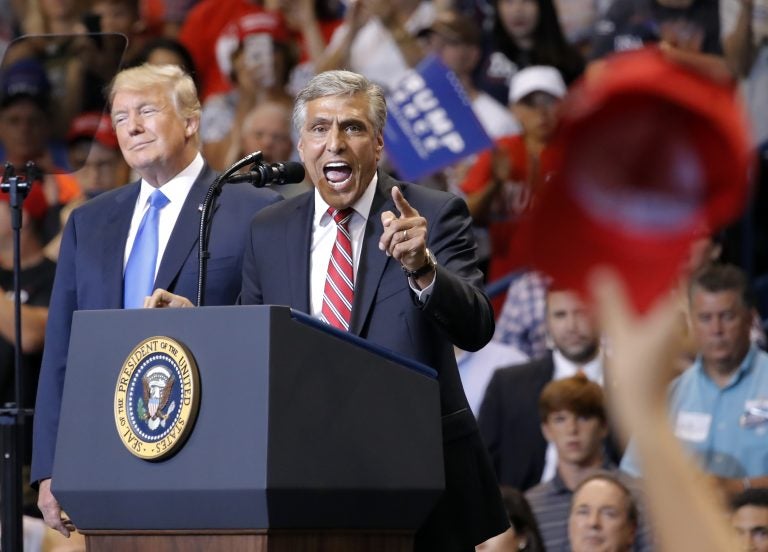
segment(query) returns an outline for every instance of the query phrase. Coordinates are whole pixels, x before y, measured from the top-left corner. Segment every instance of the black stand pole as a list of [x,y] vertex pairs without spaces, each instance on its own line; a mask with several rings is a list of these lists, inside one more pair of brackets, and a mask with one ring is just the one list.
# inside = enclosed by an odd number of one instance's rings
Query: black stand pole
[[221,188],[224,182],[232,175],[247,165],[260,163],[263,157],[261,152],[257,151],[250,154],[236,162],[232,165],[216,178],[209,188],[200,207],[201,215],[199,231],[198,252],[199,257],[198,270],[198,281],[196,302],[196,306],[203,306],[205,289],[207,273],[207,262],[209,255],[208,247],[210,215],[213,199],[221,193]]
[[0,544],[3,551],[21,552],[23,548],[22,477],[22,469],[24,449],[23,430],[26,417],[32,414],[32,409],[24,409],[21,403],[23,396],[23,381],[21,339],[20,231],[22,226],[22,205],[37,172],[34,163],[28,162],[26,166],[26,177],[16,176],[14,167],[9,163],[5,163],[5,169],[0,187],[0,192],[9,194],[12,226],[14,234],[13,267],[14,278],[15,322],[14,372],[15,376],[14,402],[9,407],[0,409],[0,448],[2,468],[2,512],[0,519],[2,534]]

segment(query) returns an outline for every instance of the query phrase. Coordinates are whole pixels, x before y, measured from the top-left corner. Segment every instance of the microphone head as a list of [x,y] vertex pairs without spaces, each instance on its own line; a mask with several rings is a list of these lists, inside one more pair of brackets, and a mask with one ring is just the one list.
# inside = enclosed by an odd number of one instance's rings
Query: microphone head
[[305,169],[302,163],[290,161],[281,164],[282,166],[280,184],[299,183],[303,181],[305,176]]

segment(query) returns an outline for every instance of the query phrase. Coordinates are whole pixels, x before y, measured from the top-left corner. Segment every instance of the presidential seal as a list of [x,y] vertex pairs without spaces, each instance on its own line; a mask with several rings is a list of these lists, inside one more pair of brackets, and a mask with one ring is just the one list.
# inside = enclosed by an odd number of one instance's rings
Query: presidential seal
[[197,415],[199,403],[199,373],[193,357],[181,343],[164,336],[154,336],[139,343],[125,360],[118,377],[114,397],[114,414],[116,427],[122,442],[133,455],[146,460],[161,460],[176,452],[183,444],[192,429]]

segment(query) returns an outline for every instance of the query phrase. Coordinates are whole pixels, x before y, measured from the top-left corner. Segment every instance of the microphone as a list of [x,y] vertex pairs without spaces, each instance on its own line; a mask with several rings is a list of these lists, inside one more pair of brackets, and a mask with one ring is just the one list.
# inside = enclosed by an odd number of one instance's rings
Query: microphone
[[292,183],[299,183],[303,181],[305,175],[305,171],[304,167],[301,163],[288,161],[284,163],[281,162],[269,164],[265,163],[258,163],[254,165],[248,173],[232,175],[226,178],[224,182],[231,183],[249,183],[256,187],[262,187],[273,184],[282,185]]

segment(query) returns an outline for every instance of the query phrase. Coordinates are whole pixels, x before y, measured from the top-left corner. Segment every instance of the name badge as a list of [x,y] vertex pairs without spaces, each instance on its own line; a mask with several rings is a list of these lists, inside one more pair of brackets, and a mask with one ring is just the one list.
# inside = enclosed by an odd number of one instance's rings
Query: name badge
[[675,435],[680,439],[691,442],[701,442],[705,441],[708,435],[712,418],[710,414],[695,412],[679,412],[677,416],[675,431]]

